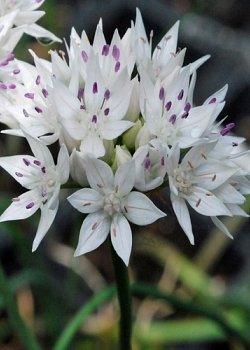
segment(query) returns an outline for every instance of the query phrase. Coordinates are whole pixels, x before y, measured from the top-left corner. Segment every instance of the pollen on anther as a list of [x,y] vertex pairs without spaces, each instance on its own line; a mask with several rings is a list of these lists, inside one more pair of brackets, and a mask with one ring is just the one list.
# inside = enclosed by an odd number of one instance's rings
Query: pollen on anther
[[42,165],[41,164],[41,162],[37,160],[34,160],[34,164],[38,166]]
[[93,94],[94,94],[98,93],[98,89],[97,82],[94,82],[93,85]]
[[36,85],[39,85],[40,83],[40,75],[38,75],[36,79]]
[[45,175],[46,171],[46,167],[44,165],[41,169],[41,170]]
[[21,177],[23,177],[23,174],[19,172],[15,172],[16,176]]
[[91,204],[91,202],[90,202],[83,204],[83,206],[90,206]]
[[23,161],[26,166],[29,166],[30,165],[30,161],[28,159],[24,158],[23,157]]
[[31,209],[34,205],[36,203],[33,202],[29,203],[26,207],[26,209]]
[[162,86],[159,93],[159,99],[162,100],[163,100],[164,96],[164,89]]
[[178,100],[182,100],[182,99],[184,95],[184,91],[182,88],[178,96]]
[[150,159],[147,159],[145,163],[145,168],[148,169],[149,169],[151,161],[150,163]]
[[26,93],[24,96],[27,98],[32,99],[34,99],[34,93]]
[[212,183],[213,182],[215,181],[217,176],[216,175],[215,173],[212,179]]
[[213,196],[213,194],[211,193],[206,193],[206,196]]
[[201,151],[201,156],[206,160],[207,160],[207,156],[202,152]]
[[97,123],[97,116],[95,115],[93,115],[92,120],[93,123]]
[[104,94],[104,97],[107,101],[110,97],[110,91],[107,89]]
[[198,207],[199,206],[201,202],[201,198],[200,197],[196,203],[196,207]]

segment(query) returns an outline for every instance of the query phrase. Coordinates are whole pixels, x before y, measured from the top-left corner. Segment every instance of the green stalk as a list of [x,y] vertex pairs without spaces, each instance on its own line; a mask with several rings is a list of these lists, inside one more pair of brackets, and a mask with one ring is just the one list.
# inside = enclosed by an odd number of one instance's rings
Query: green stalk
[[3,270],[2,265],[0,261],[0,293],[6,306],[10,321],[25,348],[31,350],[42,350],[34,337],[27,327],[20,315],[18,309],[15,299],[13,295],[7,279]]
[[128,270],[122,259],[118,256],[114,249],[112,245],[111,246],[112,258],[116,281],[117,291],[120,308],[120,332],[119,336],[120,340],[120,350],[131,350],[132,321],[131,295],[129,280]]
[[82,307],[66,327],[59,338],[58,338],[53,350],[64,350],[69,349],[69,346],[74,336],[82,324],[91,313],[100,305],[105,301],[110,298],[115,294],[115,286],[111,285],[95,295],[89,302]]

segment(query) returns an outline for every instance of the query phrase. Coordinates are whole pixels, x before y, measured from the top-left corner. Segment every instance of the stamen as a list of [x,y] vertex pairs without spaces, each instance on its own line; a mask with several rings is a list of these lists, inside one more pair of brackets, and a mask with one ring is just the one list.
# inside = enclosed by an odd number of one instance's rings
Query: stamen
[[24,96],[27,98],[32,99],[34,99],[34,93],[26,93]]
[[209,104],[215,103],[216,102],[216,98],[214,96],[209,102]]
[[113,230],[114,237],[116,237],[116,229],[114,227]]
[[150,159],[147,159],[145,163],[145,167],[147,170],[150,166],[150,162],[151,164]]
[[165,105],[166,110],[169,111],[172,105],[172,102],[170,101],[166,103],[168,104]]
[[215,175],[217,174],[215,174],[212,179],[212,183],[213,182],[215,181],[217,176]]
[[201,151],[201,156],[206,160],[207,160],[207,156],[202,152]]
[[115,72],[119,71],[120,67],[120,62],[118,61],[115,66],[115,69],[114,67]]
[[145,38],[141,37],[140,38],[144,44],[147,42]]
[[152,29],[150,32],[150,38],[153,38],[154,33]]
[[103,46],[102,55],[107,56],[109,53],[109,46],[110,45],[106,44]]
[[191,169],[195,168],[194,167],[190,161],[188,161],[188,163]]
[[41,108],[37,107],[35,107],[36,112],[38,113],[42,113],[43,111]]
[[29,116],[28,112],[24,109],[23,108],[23,113],[25,117],[29,117]]
[[24,177],[22,176],[24,175],[19,172],[15,172],[15,175],[19,177]]
[[101,188],[105,187],[101,184],[98,184],[96,185],[100,188]]
[[93,94],[94,94],[98,93],[98,89],[97,82],[94,82],[93,85]]
[[46,99],[49,94],[47,90],[43,88],[42,91],[43,96],[44,96]]
[[34,205],[36,203],[33,202],[29,203],[26,207],[26,209],[31,209]]
[[127,214],[128,210],[127,209],[124,205],[124,209]]
[[169,122],[172,122],[170,123],[174,124],[177,118],[176,114],[174,114],[169,118]]
[[34,160],[34,164],[38,166],[42,165],[41,164],[41,162],[37,160]]
[[184,95],[184,90],[182,89],[179,94],[178,96],[178,100],[182,100],[182,99]]
[[206,193],[206,196],[213,196],[213,194],[211,193]]
[[97,123],[97,116],[95,115],[93,115],[92,120],[93,123]]
[[7,61],[3,61],[0,65],[2,66],[5,66],[9,64],[10,63],[6,60]]
[[110,109],[108,108],[107,107],[104,111],[104,115],[107,116],[109,113]]
[[110,91],[107,89],[104,94],[104,97],[107,101],[110,97]]
[[83,204],[83,206],[90,206],[91,204],[91,202],[90,202]]
[[187,102],[184,108],[184,111],[189,112],[191,108],[191,104],[188,102]]
[[181,115],[181,119],[186,119],[188,117],[189,113],[188,112],[184,112],[182,116]]
[[36,85],[39,85],[40,83],[40,75],[38,75],[36,79]]
[[183,188],[189,188],[190,186],[190,184],[184,183],[180,186]]
[[7,89],[7,86],[3,83],[1,83],[0,86],[0,88],[5,89]]
[[9,87],[9,89],[15,89],[16,87],[16,85],[14,84],[10,84]]
[[80,109],[84,110],[85,108],[85,106],[84,105],[80,105]]
[[14,197],[16,198],[12,198],[12,202],[19,202],[20,200],[20,198],[18,197]]
[[13,74],[16,75],[20,73],[20,69],[15,69],[14,71],[13,69]]
[[85,63],[88,61],[88,57],[87,53],[83,50],[81,53],[83,59]]
[[162,100],[163,100],[164,96],[164,89],[162,86],[159,93],[159,99]]
[[24,158],[23,157],[23,161],[26,166],[29,166],[30,165],[30,161],[28,159]]
[[45,175],[46,171],[46,167],[44,165],[41,169],[41,170]]
[[221,130],[220,133],[223,137],[224,136],[227,135],[230,131],[235,125],[235,123],[229,123],[231,124],[227,124],[225,129]]
[[119,189],[118,185],[118,183],[115,187],[115,193],[119,192],[118,191],[118,187]]
[[8,61],[14,58],[16,56],[14,55],[16,54],[12,53],[8,55],[7,58]]
[[92,230],[95,230],[97,228],[98,224],[97,222],[92,226]]
[[201,202],[201,198],[199,198],[196,204],[196,208],[197,207],[199,206]]
[[78,93],[78,98],[81,99],[83,98],[83,94],[84,92],[83,88],[79,88]]
[[165,38],[166,42],[167,41],[171,39],[171,35],[170,35],[166,37]]
[[161,47],[158,45],[155,47],[159,50],[161,50]]
[[232,147],[234,147],[238,146],[238,143],[234,142],[232,142]]
[[120,56],[120,52],[119,48],[115,45],[113,46],[112,55],[116,61],[118,61]]
[[164,166],[165,165],[165,161],[163,156],[161,159],[161,165]]
[[45,197],[47,193],[45,190],[42,192],[42,197]]

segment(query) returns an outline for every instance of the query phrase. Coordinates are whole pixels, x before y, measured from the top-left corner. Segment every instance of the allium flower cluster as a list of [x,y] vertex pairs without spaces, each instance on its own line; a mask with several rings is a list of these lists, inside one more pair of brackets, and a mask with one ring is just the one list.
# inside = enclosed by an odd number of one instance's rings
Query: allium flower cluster
[[[40,208],[42,214],[33,247],[34,251],[50,227],[58,210],[60,189],[69,179],[79,185],[79,190],[67,197],[70,204],[85,215],[75,256],[81,255],[98,247],[110,235],[113,246],[119,256],[128,264],[132,245],[132,235],[129,222],[139,225],[146,225],[166,215],[154,205],[150,198],[150,190],[159,193],[162,188],[169,186],[173,209],[181,226],[193,245],[194,239],[188,207],[190,206],[199,214],[209,216],[224,233],[231,237],[227,229],[217,217],[221,216],[248,215],[238,206],[244,203],[246,194],[250,193],[250,184],[247,173],[236,164],[235,159],[241,155],[232,152],[244,139],[227,135],[235,124],[226,124],[224,130],[216,120],[223,108],[227,85],[209,97],[201,106],[194,106],[193,99],[197,70],[210,56],[206,56],[184,67],[185,49],[177,49],[178,22],[165,34],[152,53],[152,31],[148,40],[140,12],[137,8],[136,20],[121,38],[116,29],[110,43],[106,43],[101,19],[97,26],[92,46],[84,30],[80,36],[72,28],[69,46],[66,46],[67,55],[62,51],[50,51],[51,61],[40,60],[32,50],[35,66],[15,59],[16,67],[7,86],[7,75],[1,79],[1,90],[8,90],[8,97],[1,93],[1,122],[7,126],[5,133],[26,138],[35,156],[13,156],[0,158],[0,165],[14,177],[20,184],[29,190],[22,195],[12,199],[12,203],[0,217],[0,221],[22,219],[31,215]],[[10,29],[14,23],[17,34],[24,15],[29,16],[42,2],[34,0],[34,4],[30,1],[16,2],[13,8],[10,2],[1,9],[2,18],[8,18],[9,28],[2,26],[0,39],[6,46],[2,66],[10,66],[13,57],[11,48],[7,45],[14,29]],[[57,142],[60,147],[57,166],[53,160],[48,146]],[[24,28],[27,33],[34,35],[38,27],[32,21]]]

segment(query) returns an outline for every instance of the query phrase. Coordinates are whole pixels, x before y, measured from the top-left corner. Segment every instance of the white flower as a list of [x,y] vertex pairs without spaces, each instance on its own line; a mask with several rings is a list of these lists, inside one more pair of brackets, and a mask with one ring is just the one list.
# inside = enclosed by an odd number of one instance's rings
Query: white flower
[[40,208],[41,210],[41,216],[37,232],[33,244],[32,251],[36,250],[42,239],[49,229],[54,219],[58,209],[59,201],[60,185],[65,183],[68,179],[69,175],[69,157],[65,145],[62,145],[58,157],[57,165],[55,166],[53,158],[49,150],[43,142],[27,133],[28,132],[23,130],[34,156],[20,155],[0,158],[0,165],[22,185],[29,190],[18,197],[12,199],[12,203],[0,217],[0,222],[14,220],[24,219],[31,216]]
[[86,188],[76,192],[67,199],[76,209],[85,214],[89,214],[83,222],[80,233],[79,242],[75,254],[77,256],[86,253],[95,249],[103,243],[110,232],[112,244],[117,253],[127,266],[128,265],[132,244],[132,235],[130,226],[127,220],[138,225],[146,225],[155,221],[159,218],[166,215],[157,208],[144,194],[137,192],[131,192],[135,182],[135,170],[134,161],[130,161],[122,164],[114,175],[110,167],[105,163],[98,159],[88,157],[87,161],[86,172],[91,189]]
[[[210,216],[214,221],[218,221],[217,216],[224,215],[232,216],[231,212],[223,202],[220,189],[217,196],[217,189],[222,186],[234,175],[240,170],[237,166],[229,166],[217,160],[209,158],[209,154],[214,147],[214,142],[205,144],[202,144],[194,147],[185,155],[180,164],[178,165],[180,153],[178,148],[172,150],[172,154],[167,161],[167,170],[169,177],[169,182],[171,194],[171,199],[174,211],[182,228],[188,237],[191,243],[194,244],[194,240],[190,218],[186,202],[196,211],[201,214],[206,216]],[[234,199],[234,193],[227,192],[228,203],[232,203]],[[227,230],[222,231],[232,237]]]

